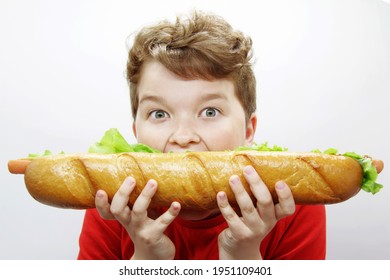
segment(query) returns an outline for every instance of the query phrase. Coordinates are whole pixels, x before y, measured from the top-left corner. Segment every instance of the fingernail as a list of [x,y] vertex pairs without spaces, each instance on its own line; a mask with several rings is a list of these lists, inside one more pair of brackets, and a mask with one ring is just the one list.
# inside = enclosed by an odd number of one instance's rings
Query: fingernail
[[235,175],[230,178],[230,183],[234,185],[238,185],[240,181],[239,177]]
[[217,195],[217,200],[218,206],[220,209],[223,208],[227,207],[229,204],[226,193],[221,191]]
[[177,209],[178,211],[181,207],[180,203],[176,202],[174,202],[171,204],[173,209],[177,211]]
[[226,197],[226,193],[222,192],[220,192],[219,191],[218,196],[220,199],[225,199]]
[[285,188],[286,184],[282,181],[278,181],[275,186],[277,189],[281,190]]
[[135,184],[135,179],[132,177],[127,177],[126,179],[129,185],[131,185]]
[[103,198],[104,196],[103,192],[99,190],[98,190],[96,194],[97,197],[99,198]]
[[224,200],[226,200],[226,193],[222,192],[220,192],[216,195],[218,195],[219,199]]
[[245,174],[250,175],[254,173],[255,171],[255,169],[251,166],[246,166],[244,169]]
[[151,179],[146,183],[148,184],[150,188],[153,188],[157,186],[157,182],[155,180]]

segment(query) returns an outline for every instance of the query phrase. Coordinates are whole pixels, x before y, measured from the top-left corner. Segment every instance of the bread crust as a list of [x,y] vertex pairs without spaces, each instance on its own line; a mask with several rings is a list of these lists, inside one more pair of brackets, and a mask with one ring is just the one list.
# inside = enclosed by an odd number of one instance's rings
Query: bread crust
[[157,180],[158,186],[157,191],[151,202],[150,207],[167,207],[174,201],[180,202],[183,208],[196,210],[217,208],[216,195],[219,191],[225,191],[231,204],[236,206],[236,201],[229,185],[229,178],[233,175],[238,175],[249,194],[252,195],[243,174],[243,168],[248,165],[252,165],[256,170],[270,191],[276,204],[278,199],[274,188],[277,181],[283,180],[291,187],[296,204],[329,204],[345,201],[359,192],[362,183],[363,175],[362,169],[357,161],[349,157],[312,153],[272,152],[242,151],[230,151],[226,152],[196,152],[157,154],[143,153],[100,154],[79,154],[50,156],[34,159],[28,166],[25,173],[25,183],[29,192],[36,200],[48,205],[64,208],[86,209],[95,207],[95,193],[100,189],[106,191],[110,201],[126,177],[131,176],[136,179],[136,186],[130,198],[129,205],[132,205],[149,179]]

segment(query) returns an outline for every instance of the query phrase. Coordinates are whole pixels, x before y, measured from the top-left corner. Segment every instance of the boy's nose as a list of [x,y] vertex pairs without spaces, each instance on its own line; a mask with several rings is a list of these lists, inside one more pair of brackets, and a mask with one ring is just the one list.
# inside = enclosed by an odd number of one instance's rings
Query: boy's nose
[[170,144],[174,144],[178,145],[182,147],[186,147],[192,145],[192,144],[196,144],[200,142],[200,138],[193,128],[190,124],[180,124],[175,130],[172,134],[169,139]]

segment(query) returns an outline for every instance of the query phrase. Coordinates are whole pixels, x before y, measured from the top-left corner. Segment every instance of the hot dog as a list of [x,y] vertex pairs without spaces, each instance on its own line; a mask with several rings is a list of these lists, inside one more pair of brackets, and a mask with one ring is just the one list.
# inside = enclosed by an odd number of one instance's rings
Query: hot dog
[[[217,207],[216,194],[220,191],[225,191],[231,204],[235,205],[235,199],[228,182],[231,175],[239,175],[249,194],[251,192],[241,172],[246,165],[252,165],[270,190],[276,204],[277,196],[274,189],[275,183],[282,179],[291,187],[296,204],[330,204],[345,201],[358,193],[365,180],[364,170],[357,160],[350,157],[317,153],[267,152],[245,150],[243,151],[168,153],[135,153],[131,152],[114,154],[77,154],[50,156],[21,161],[10,161],[8,166],[11,173],[24,173],[26,187],[32,196],[42,203],[56,207],[82,209],[95,207],[94,197],[98,189],[106,190],[110,200],[127,176],[134,176],[137,185],[130,198],[131,206],[149,179],[155,179],[158,184],[158,190],[152,200],[150,207],[167,207],[174,201],[179,201],[184,209],[213,209]],[[383,162],[379,160],[372,162],[379,174],[383,168]]]

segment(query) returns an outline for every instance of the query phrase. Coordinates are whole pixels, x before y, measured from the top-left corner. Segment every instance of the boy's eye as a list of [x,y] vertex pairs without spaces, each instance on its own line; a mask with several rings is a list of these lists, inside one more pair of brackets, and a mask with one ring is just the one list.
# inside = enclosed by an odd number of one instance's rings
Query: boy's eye
[[218,115],[219,111],[215,108],[207,108],[203,110],[201,114],[202,116],[207,117],[214,117]]
[[168,117],[168,115],[165,111],[161,110],[154,110],[156,111],[152,111],[150,114],[151,117],[155,119],[160,119]]

